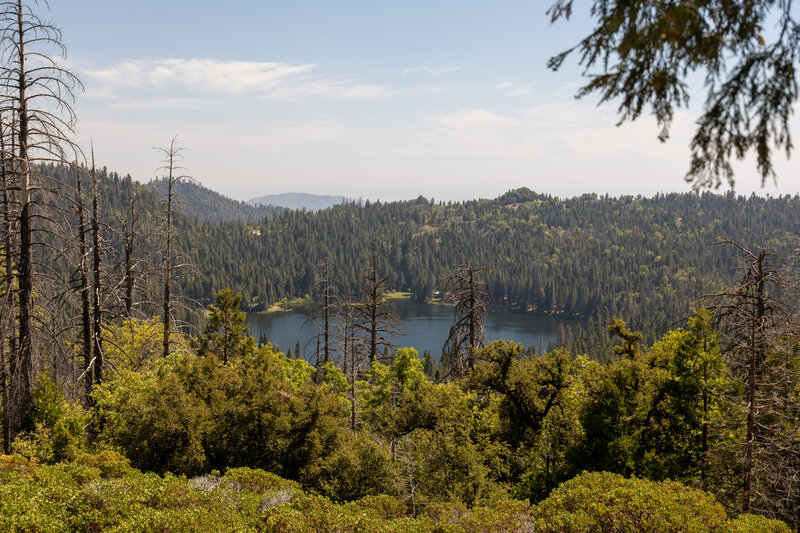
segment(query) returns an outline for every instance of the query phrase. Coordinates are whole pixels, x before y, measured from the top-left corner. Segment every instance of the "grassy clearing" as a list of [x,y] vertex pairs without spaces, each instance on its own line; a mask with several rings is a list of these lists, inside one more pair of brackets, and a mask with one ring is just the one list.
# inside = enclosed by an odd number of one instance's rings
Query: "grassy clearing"
[[393,291],[388,291],[385,296],[389,299],[395,299],[410,300],[413,296],[413,292]]
[[285,312],[309,306],[313,303],[308,297],[298,297],[300,298],[284,299],[274,303],[274,304],[264,311],[260,311],[255,314],[266,314],[278,312]]

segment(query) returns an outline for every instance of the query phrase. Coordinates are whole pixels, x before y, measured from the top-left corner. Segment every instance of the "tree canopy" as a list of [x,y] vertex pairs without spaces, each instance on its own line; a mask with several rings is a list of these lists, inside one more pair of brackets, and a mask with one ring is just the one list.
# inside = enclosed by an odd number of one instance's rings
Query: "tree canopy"
[[[774,177],[773,150],[783,150],[789,156],[793,147],[789,123],[798,94],[796,66],[800,60],[800,27],[790,0],[651,0],[635,2],[615,0],[593,0],[591,10],[595,25],[591,33],[573,47],[551,58],[548,66],[557,70],[570,54],[577,51],[588,81],[578,92],[578,97],[598,92],[601,102],[618,101],[620,121],[634,120],[650,108],[661,129],[659,138],[666,141],[676,109],[687,106],[690,99],[689,78],[696,73],[704,74],[707,93],[703,112],[691,144],[692,156],[686,179],[698,187],[719,187],[723,182],[734,183],[733,158],[743,159],[750,151],[755,153],[762,184],[770,177]],[[573,11],[573,0],[557,0],[548,11],[552,21],[569,18]]]

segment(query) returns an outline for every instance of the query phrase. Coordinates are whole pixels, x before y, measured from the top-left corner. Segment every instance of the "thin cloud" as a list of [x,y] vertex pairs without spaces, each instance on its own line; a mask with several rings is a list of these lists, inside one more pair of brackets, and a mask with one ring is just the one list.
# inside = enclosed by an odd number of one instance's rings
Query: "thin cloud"
[[523,96],[529,94],[533,88],[531,84],[521,84],[507,81],[502,83],[498,84],[497,88],[503,92],[506,96],[513,97]]
[[167,58],[126,60],[104,69],[87,70],[86,75],[97,85],[90,94],[96,97],[109,99],[126,97],[125,93],[132,91],[146,91],[168,93],[174,92],[224,96],[255,96],[267,100],[300,100],[308,98],[320,98],[330,100],[372,100],[384,97],[386,92],[383,87],[364,83],[350,78],[328,78],[315,74],[318,64],[293,64],[273,62],[223,61],[199,58],[189,59]]
[[493,113],[483,110],[466,110],[450,114],[439,116],[438,120],[442,126],[455,129],[477,127],[499,127],[512,126],[516,125],[518,121],[514,118]]
[[423,65],[407,68],[401,71],[402,75],[417,74],[441,75],[460,70],[462,67],[453,65],[435,66]]
[[[609,128],[608,124],[613,123],[614,109],[606,105],[599,109],[579,103],[541,105],[524,109],[510,116],[475,109],[435,116],[429,128],[419,133],[417,143],[407,148],[414,153],[446,153],[508,161],[526,161],[559,160],[563,161],[625,159],[632,157],[662,157],[666,154],[679,157],[685,150],[680,144],[670,143],[667,147],[653,141],[656,129],[646,121],[620,128]],[[687,133],[680,129],[674,131],[676,138],[686,138]]]

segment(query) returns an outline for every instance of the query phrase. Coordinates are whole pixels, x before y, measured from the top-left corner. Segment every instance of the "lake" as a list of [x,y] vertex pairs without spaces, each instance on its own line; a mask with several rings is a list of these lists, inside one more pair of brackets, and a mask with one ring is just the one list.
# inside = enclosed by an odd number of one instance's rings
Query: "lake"
[[[417,349],[420,354],[429,349],[437,361],[453,321],[453,308],[441,305],[418,303],[407,300],[393,300],[394,310],[402,322],[400,329],[406,334],[392,341],[399,347],[409,346]],[[538,353],[559,338],[559,327],[580,322],[574,320],[507,311],[491,311],[486,316],[486,337],[488,341],[503,339],[519,342],[526,346],[534,346]],[[285,351],[291,349],[294,353],[298,342],[306,358],[316,351],[317,325],[307,320],[306,310],[299,309],[286,312],[260,313],[248,313],[247,319],[253,335],[258,339],[263,331],[271,342],[277,344]]]

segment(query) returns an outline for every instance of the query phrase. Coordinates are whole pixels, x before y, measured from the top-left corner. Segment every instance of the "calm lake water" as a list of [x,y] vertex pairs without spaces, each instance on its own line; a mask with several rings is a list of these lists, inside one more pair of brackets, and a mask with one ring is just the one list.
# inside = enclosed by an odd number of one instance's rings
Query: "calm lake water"
[[[394,300],[394,310],[402,322],[400,330],[406,334],[392,341],[399,347],[407,346],[416,348],[420,354],[429,349],[437,361],[453,321],[453,309],[447,306],[419,303],[406,300]],[[537,350],[546,349],[549,343],[558,339],[560,325],[576,324],[576,320],[537,316],[530,314],[505,311],[488,312],[486,333],[487,341],[503,339],[519,342],[526,346],[534,346]],[[294,354],[298,341],[306,358],[316,351],[317,325],[307,320],[306,310],[260,314],[252,313],[246,316],[253,334],[257,340],[262,332],[266,334],[271,342],[277,344],[285,351],[291,349]]]

